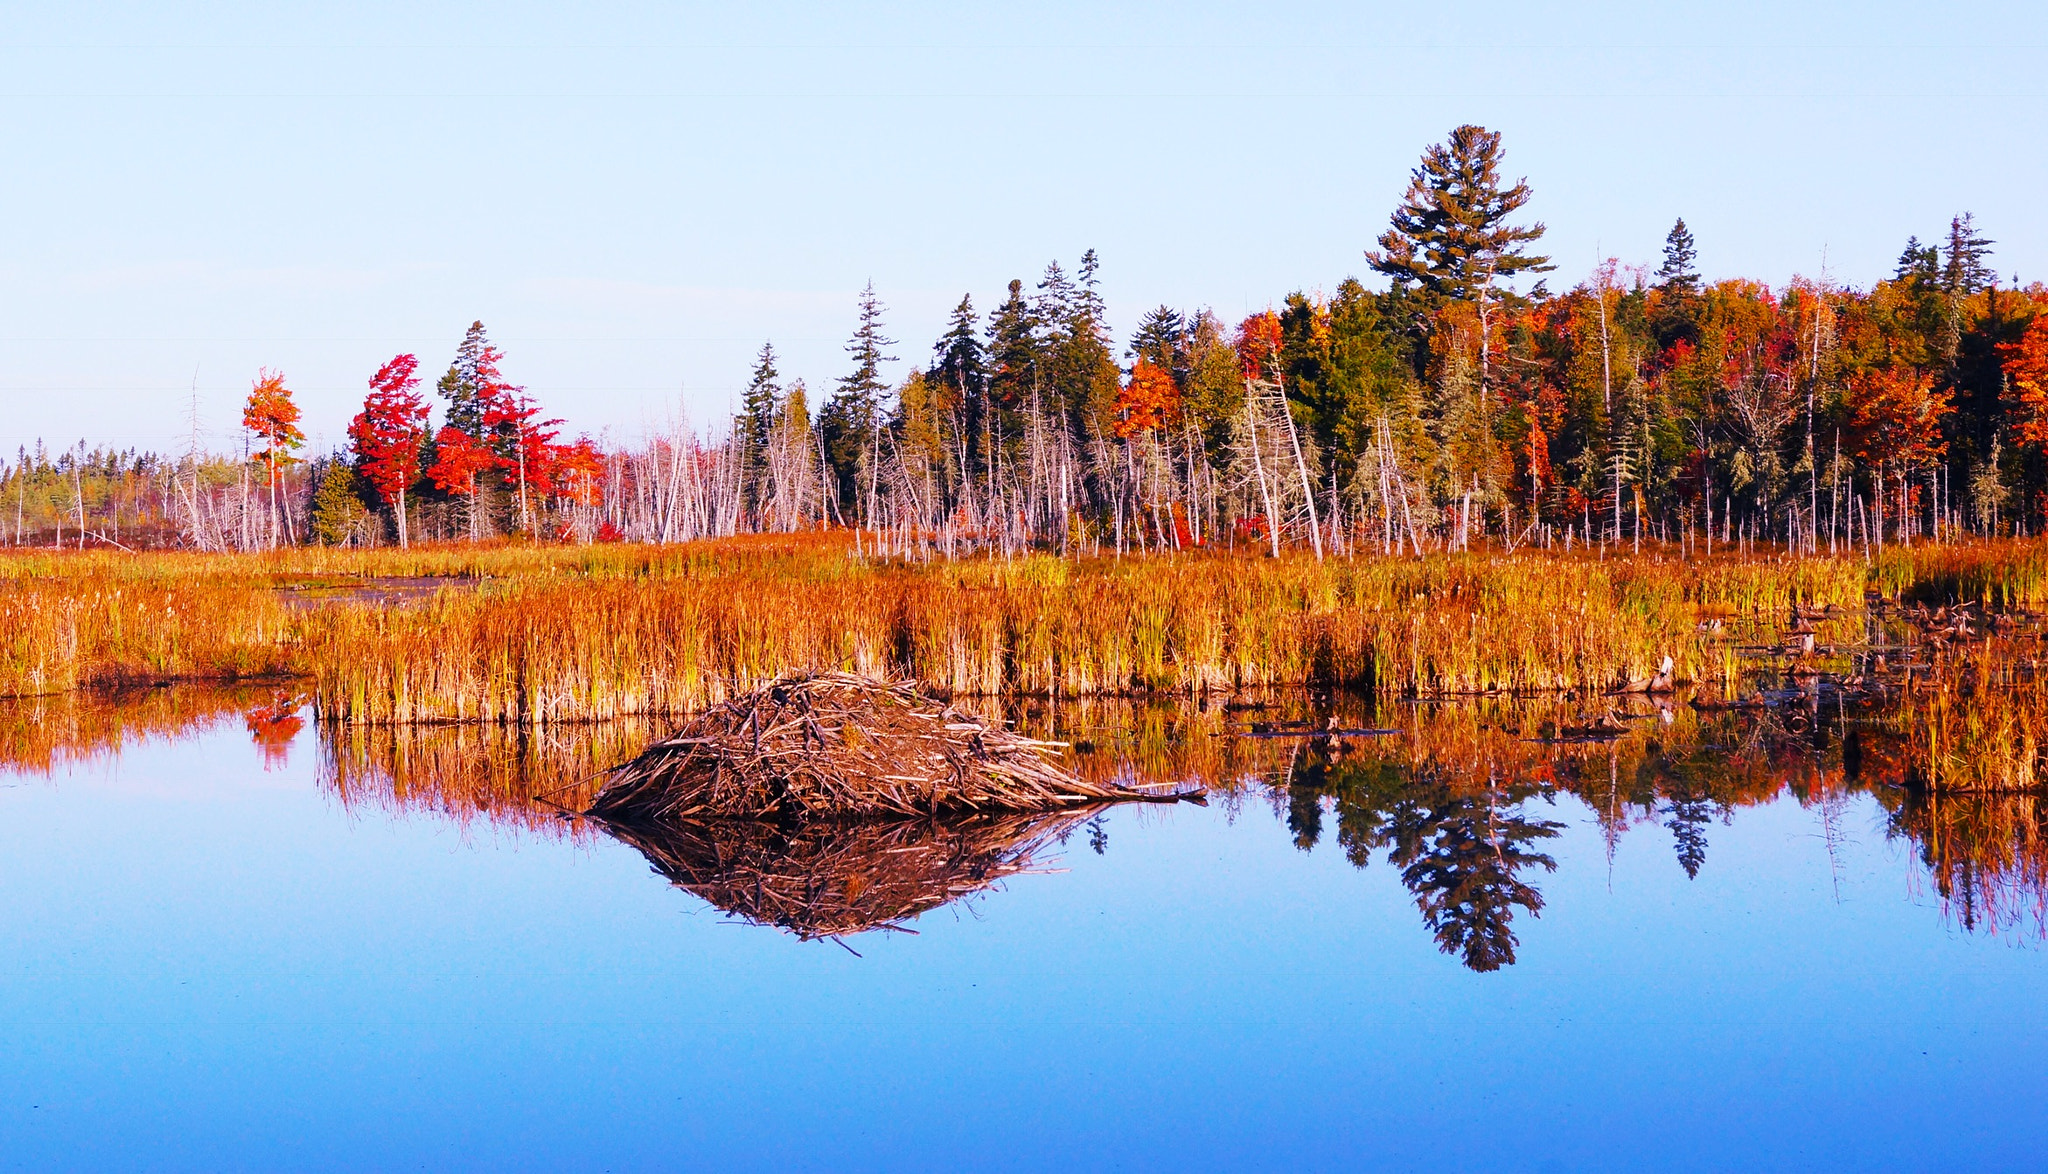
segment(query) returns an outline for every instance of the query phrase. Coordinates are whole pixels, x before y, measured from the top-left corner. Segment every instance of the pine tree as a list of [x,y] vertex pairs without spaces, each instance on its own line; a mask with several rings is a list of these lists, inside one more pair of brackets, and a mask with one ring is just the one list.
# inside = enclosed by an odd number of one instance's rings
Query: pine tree
[[437,392],[449,403],[445,413],[447,424],[475,438],[481,438],[486,405],[482,402],[484,377],[481,368],[490,363],[485,354],[493,351],[482,323],[476,320],[468,329],[448,370],[437,383]]
[[1940,265],[1939,250],[1933,245],[1922,246],[1916,236],[1911,236],[1898,261],[1895,279],[1922,284],[1931,284],[1938,278]]
[[888,388],[881,375],[881,364],[897,360],[883,352],[895,342],[881,335],[883,308],[871,280],[861,294],[859,324],[845,349],[854,360],[854,371],[837,381],[837,395],[852,401],[861,420],[871,422],[878,417]]
[[1127,351],[1134,360],[1141,360],[1173,373],[1177,382],[1184,383],[1186,376],[1186,324],[1182,314],[1162,304],[1145,314],[1133,335]]
[[772,342],[764,342],[743,395],[740,427],[751,454],[755,456],[765,451],[779,406],[781,390]]
[[1695,292],[1699,286],[1700,276],[1695,269],[1696,259],[1695,241],[1683,219],[1679,218],[1667,235],[1662,264],[1656,273],[1658,286],[1668,292],[1681,293]]
[[739,443],[738,458],[741,470],[743,502],[750,508],[758,508],[767,501],[769,494],[770,461],[769,446],[781,395],[781,389],[771,342],[764,342],[742,398],[741,411],[734,421],[734,434]]
[[352,544],[369,513],[363,502],[364,481],[349,462],[335,455],[317,461],[312,478],[319,485],[309,508],[311,535],[315,541],[324,545],[341,546]]
[[1544,272],[1553,268],[1546,257],[1525,255],[1523,247],[1541,238],[1545,226],[1515,227],[1506,221],[1532,197],[1525,179],[1503,190],[1499,172],[1502,155],[1500,134],[1471,124],[1454,128],[1447,143],[1430,146],[1411,175],[1409,188],[1392,216],[1390,229],[1379,237],[1380,251],[1366,251],[1371,268],[1391,278],[1397,288],[1414,286],[1431,295],[1462,301],[1478,298],[1495,283],[1525,271]]
[[934,360],[929,373],[934,381],[950,388],[967,403],[974,403],[984,388],[986,377],[986,353],[978,336],[976,318],[970,296],[965,295],[952,314],[948,329],[934,345]]
[[854,370],[837,381],[837,389],[821,415],[828,457],[839,474],[842,496],[849,501],[872,501],[876,470],[875,448],[883,418],[888,387],[881,375],[881,364],[897,360],[884,352],[895,341],[882,336],[883,307],[870,281],[860,297],[859,325],[845,348],[854,361]]
[[991,390],[1002,403],[1013,406],[1026,402],[1037,378],[1040,356],[1037,342],[1038,322],[1030,304],[1023,295],[1021,280],[1014,279],[1008,284],[1006,300],[990,315],[987,353],[990,365]]
[[1966,297],[1990,286],[1997,276],[1987,262],[1994,241],[1978,236],[1970,213],[1966,212],[1952,219],[1941,275],[1943,290],[1952,297]]
[[1079,268],[1077,285],[1073,295],[1073,309],[1077,316],[1084,316],[1097,324],[1106,321],[1106,307],[1099,293],[1099,259],[1095,250],[1091,248],[1084,252]]

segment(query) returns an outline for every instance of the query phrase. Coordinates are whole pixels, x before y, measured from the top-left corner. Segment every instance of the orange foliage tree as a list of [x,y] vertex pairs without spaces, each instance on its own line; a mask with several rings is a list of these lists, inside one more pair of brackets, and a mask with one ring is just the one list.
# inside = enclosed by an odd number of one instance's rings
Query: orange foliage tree
[[[1902,535],[1908,506],[1908,486],[1913,472],[1947,450],[1940,434],[1940,422],[1954,410],[1951,392],[1935,389],[1932,373],[1907,364],[1894,363],[1858,371],[1848,379],[1844,394],[1859,441],[1859,456],[1876,463],[1872,479],[1881,487],[1886,470],[1898,478],[1900,497],[1899,514]],[[1881,510],[1883,492],[1877,493]]]
[[2048,449],[2048,314],[2040,314],[2031,321],[2019,339],[2000,344],[1998,351],[2013,402],[2015,430],[2023,441]]
[[1128,381],[1120,388],[1116,403],[1117,420],[1114,426],[1115,435],[1122,440],[1142,432],[1164,428],[1178,416],[1179,390],[1171,374],[1148,361],[1139,358],[1134,364]]
[[271,546],[277,545],[279,480],[281,467],[295,461],[292,453],[304,444],[304,435],[297,425],[302,415],[280,373],[261,368],[244,408],[243,426],[264,444],[256,456],[265,466],[268,486]]

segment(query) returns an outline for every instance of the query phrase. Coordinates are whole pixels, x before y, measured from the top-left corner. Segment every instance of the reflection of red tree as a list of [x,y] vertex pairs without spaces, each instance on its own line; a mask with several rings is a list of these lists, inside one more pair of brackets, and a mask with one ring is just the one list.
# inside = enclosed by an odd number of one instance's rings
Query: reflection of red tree
[[299,714],[300,698],[280,695],[270,703],[250,710],[245,717],[246,724],[261,755],[265,770],[281,768],[287,764],[290,745],[304,726],[304,720]]

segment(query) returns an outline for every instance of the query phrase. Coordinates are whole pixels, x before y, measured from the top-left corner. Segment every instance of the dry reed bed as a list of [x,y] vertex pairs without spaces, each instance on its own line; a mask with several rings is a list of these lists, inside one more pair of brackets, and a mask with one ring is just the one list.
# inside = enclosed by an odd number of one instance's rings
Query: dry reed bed
[[[1856,608],[1870,584],[1889,592],[1973,591],[2012,606],[2032,606],[2048,594],[2048,544],[2004,542],[1887,552],[1873,567],[1856,558],[1676,560],[1655,554],[1605,559],[1534,552],[1346,562],[1191,555],[1074,562],[1047,557],[905,566],[860,561],[837,536],[798,536],[673,547],[466,547],[405,551],[293,551],[261,556],[46,554],[0,557],[0,695],[32,695],[122,682],[310,676],[321,715],[346,722],[480,721],[539,724],[696,712],[787,671],[837,671],[918,679],[959,694],[1077,696],[1159,692],[1186,694],[1308,683],[1357,685],[1416,695],[1601,689],[1645,676],[1668,654],[1683,678],[1715,678],[1736,672],[1720,636],[1700,630],[1702,617],[1752,615],[1776,621],[1793,602]],[[305,579],[457,576],[478,587],[402,608],[347,603],[311,609],[285,607],[276,587]]]
[[1309,683],[1370,687],[1424,695],[1598,689],[1647,676],[1666,654],[1690,677],[1718,663],[1716,639],[1699,631],[1699,616],[1754,609],[1782,612],[1794,600],[1852,606],[1862,599],[1864,568],[1849,562],[1693,566],[1644,559],[1631,563],[1526,556],[1317,564],[1307,559],[1160,558],[1075,564],[1050,558],[847,570],[842,560],[731,566],[677,578],[517,586],[471,598],[445,597],[418,614],[336,613],[308,651],[322,714],[349,721],[578,721],[630,713],[692,713],[787,671],[832,671],[918,679],[955,694],[1073,696],[1224,691]]

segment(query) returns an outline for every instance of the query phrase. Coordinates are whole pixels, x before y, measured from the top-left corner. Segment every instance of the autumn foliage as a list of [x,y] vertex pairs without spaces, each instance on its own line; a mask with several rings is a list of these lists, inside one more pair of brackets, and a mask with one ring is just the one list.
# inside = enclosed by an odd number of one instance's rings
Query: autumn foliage
[[292,461],[292,452],[302,446],[305,438],[298,426],[301,414],[280,372],[262,369],[244,406],[243,427],[260,439],[265,447],[255,455],[271,470],[273,480],[278,466]]
[[1267,310],[1249,316],[1239,325],[1234,342],[1244,377],[1248,379],[1263,379],[1271,376],[1275,358],[1280,352],[1283,336],[1281,320],[1273,311]]
[[2015,408],[2014,428],[2023,441],[2048,450],[2048,313],[2034,318],[2019,339],[2000,345],[1999,354]]
[[1144,431],[1160,429],[1173,422],[1179,413],[1179,390],[1171,374],[1147,361],[1141,359],[1134,364],[1129,379],[1121,388],[1116,402],[1117,420],[1114,430],[1118,438],[1125,439]]
[[472,497],[479,489],[478,480],[482,475],[499,466],[500,460],[492,451],[465,432],[451,425],[443,426],[435,438],[435,460],[426,473],[437,489],[463,497]]
[[1935,388],[1931,373],[1904,365],[1895,364],[1855,373],[1848,382],[1847,399],[1852,411],[1851,422],[1860,435],[1862,455],[1870,459],[1911,467],[1940,454],[1945,448],[1938,425],[1954,409],[1950,393]]
[[405,494],[420,477],[419,460],[426,437],[427,406],[418,392],[417,358],[410,354],[401,354],[384,364],[370,380],[370,393],[348,429],[361,473],[386,504],[396,507],[401,543],[405,541]]

